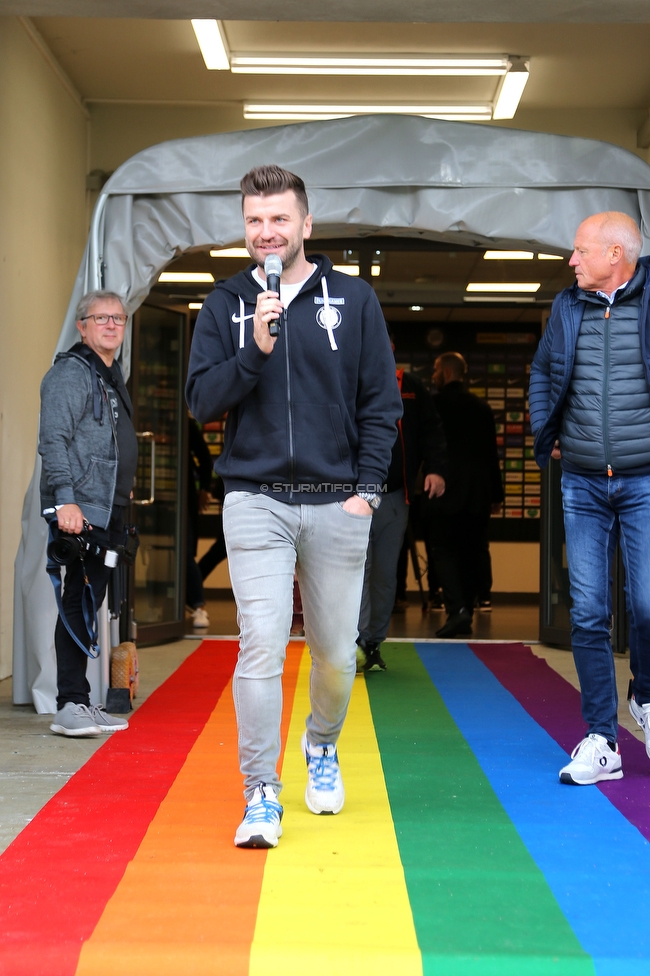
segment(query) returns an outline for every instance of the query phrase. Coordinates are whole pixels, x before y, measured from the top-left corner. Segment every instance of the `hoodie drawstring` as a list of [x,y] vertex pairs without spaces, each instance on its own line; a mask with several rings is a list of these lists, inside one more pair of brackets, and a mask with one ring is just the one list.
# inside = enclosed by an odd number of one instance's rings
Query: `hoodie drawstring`
[[333,351],[337,351],[338,347],[334,336],[332,320],[330,313],[331,309],[329,301],[329,296],[327,282],[325,276],[321,277],[321,282],[324,304],[324,317],[325,325],[328,335],[331,348]]
[[240,313],[239,330],[239,347],[240,349],[244,348],[245,340],[245,307],[243,298],[239,296]]

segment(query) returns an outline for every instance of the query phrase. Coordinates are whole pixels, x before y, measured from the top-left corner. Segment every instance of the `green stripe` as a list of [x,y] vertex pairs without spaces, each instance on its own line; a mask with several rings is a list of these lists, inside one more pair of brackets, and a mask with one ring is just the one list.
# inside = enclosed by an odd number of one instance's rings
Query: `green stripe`
[[580,945],[554,897],[445,706],[412,645],[384,644],[381,649],[389,668],[384,675],[368,673],[366,681],[397,838],[426,976],[547,976],[551,974],[594,976],[593,962]]

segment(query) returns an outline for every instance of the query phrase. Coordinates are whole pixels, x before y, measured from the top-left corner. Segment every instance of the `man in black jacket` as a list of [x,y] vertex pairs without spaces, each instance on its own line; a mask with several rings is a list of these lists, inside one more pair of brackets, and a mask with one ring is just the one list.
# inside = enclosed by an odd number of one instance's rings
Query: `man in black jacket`
[[[309,772],[305,800],[312,813],[338,813],[345,802],[336,744],[346,714],[356,667],[356,635],[371,514],[380,502],[401,407],[387,331],[377,299],[370,285],[334,271],[327,256],[305,256],[304,242],[311,234],[312,220],[302,179],[276,166],[262,166],[245,175],[241,184],[246,244],[255,264],[226,282],[219,282],[200,312],[194,334],[187,387],[189,408],[200,423],[215,420],[228,411],[223,452],[216,465],[225,485],[223,516],[231,580],[241,622],[240,653],[233,680],[239,735],[240,764],[245,781],[246,811],[234,839],[239,847],[275,847],[282,832],[277,763],[279,757],[283,662],[292,618],[294,569],[299,580],[312,665],[310,684],[311,710],[301,744]],[[272,254],[280,256],[283,268],[279,294],[267,290],[264,263]],[[279,335],[272,335],[268,326],[279,321]]]
[[397,379],[404,413],[398,424],[398,434],[393,449],[382,506],[373,514],[366,566],[359,629],[358,671],[381,671],[387,669],[380,653],[380,646],[386,637],[395,600],[398,559],[408,520],[409,506],[414,498],[416,478],[421,467],[424,475],[424,492],[428,498],[441,497],[445,491],[445,435],[431,395],[416,377],[402,369],[397,369]]
[[498,510],[503,499],[503,490],[496,441],[496,431],[492,411],[486,403],[463,389],[463,379],[468,369],[464,359],[458,352],[448,352],[438,357],[434,364],[433,380],[439,394],[434,401],[443,424],[449,461],[447,487],[444,497],[429,501],[426,520],[429,556],[442,586],[448,619],[436,635],[443,638],[470,635],[473,612],[491,512]]

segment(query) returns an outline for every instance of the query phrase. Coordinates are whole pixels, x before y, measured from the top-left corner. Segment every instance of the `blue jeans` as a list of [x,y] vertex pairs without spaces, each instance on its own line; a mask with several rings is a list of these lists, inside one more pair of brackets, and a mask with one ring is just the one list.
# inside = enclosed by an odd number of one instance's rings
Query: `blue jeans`
[[562,488],[567,558],[572,602],[571,617],[572,648],[581,689],[583,718],[588,724],[588,731],[603,735],[611,742],[616,742],[618,699],[610,634],[612,610],[612,567],[614,553],[619,536],[625,571],[625,587],[629,624],[630,666],[635,697],[640,704],[650,702],[650,475],[583,475],[563,471]]
[[305,721],[309,742],[316,744],[336,743],[346,714],[356,670],[356,637],[371,517],[347,513],[340,503],[290,505],[261,494],[236,491],[227,494],[223,505],[223,523],[228,553],[230,577],[237,605],[240,630],[240,651],[233,679],[233,693],[237,717],[239,756],[247,800],[261,781],[281,791],[277,768],[280,749],[280,726],[282,710],[282,675],[293,610],[294,568],[299,580],[304,614],[305,632],[311,655],[310,696],[311,712]]

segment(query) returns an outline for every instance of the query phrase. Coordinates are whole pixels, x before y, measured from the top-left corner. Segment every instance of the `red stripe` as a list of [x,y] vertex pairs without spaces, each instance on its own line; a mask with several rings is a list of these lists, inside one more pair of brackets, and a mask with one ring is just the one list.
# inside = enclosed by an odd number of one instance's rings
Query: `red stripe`
[[238,650],[237,641],[204,642],[134,714],[128,731],[114,734],[36,816],[0,857],[0,973],[4,976],[73,976],[83,941],[87,940],[140,844],[149,825],[231,677]]

